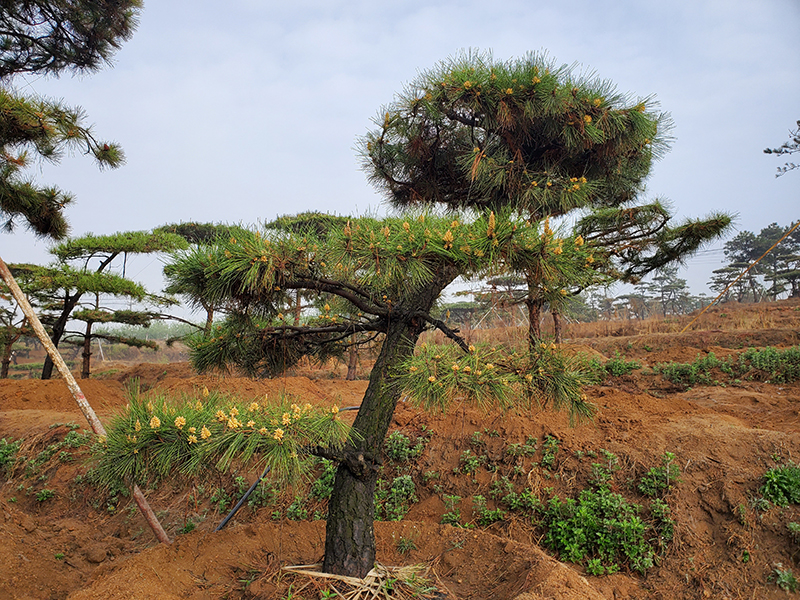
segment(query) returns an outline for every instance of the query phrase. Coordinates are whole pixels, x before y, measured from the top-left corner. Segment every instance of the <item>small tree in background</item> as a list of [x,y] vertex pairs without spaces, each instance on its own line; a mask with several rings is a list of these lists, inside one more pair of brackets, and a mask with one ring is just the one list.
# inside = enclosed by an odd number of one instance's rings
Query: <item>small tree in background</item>
[[151,340],[117,334],[108,331],[100,332],[92,330],[95,324],[105,324],[130,325],[148,328],[153,320],[162,317],[159,313],[146,310],[115,310],[102,305],[101,298],[113,297],[116,301],[123,300],[154,303],[161,305],[172,304],[165,299],[142,293],[135,296],[129,293],[103,294],[95,292],[93,302],[87,307],[73,312],[70,318],[85,323],[84,331],[66,331],[64,339],[66,343],[77,345],[82,348],[82,365],[81,378],[86,379],[90,377],[91,369],[91,345],[93,341],[103,340],[112,344],[116,343],[138,348],[158,349],[158,344]]
[[191,310],[202,309],[207,315],[203,326],[197,326],[206,336],[211,330],[215,315],[224,306],[215,304],[208,294],[209,285],[205,277],[206,269],[210,266],[208,248],[219,238],[232,237],[242,231],[242,227],[223,224],[197,223],[190,222],[163,226],[153,231],[175,234],[183,237],[190,246],[186,249],[173,253],[163,270],[167,285],[165,293],[182,297]]
[[783,226],[773,222],[756,234],[749,231],[743,231],[724,244],[724,253],[728,263],[720,269],[713,271],[714,276],[709,283],[711,289],[721,292],[758,259],[764,256],[760,261],[747,271],[744,277],[738,281],[728,293],[729,298],[742,302],[757,302],[765,300],[775,300],[783,294],[787,293],[792,297],[800,297],[800,230],[795,230],[776,246],[772,247],[795,225]]
[[[800,152],[800,119],[796,123],[796,129],[789,132],[789,140],[777,148],[766,148],[763,152],[767,154],[786,155],[790,155]],[[776,177],[780,177],[790,171],[800,168],[800,165],[788,161],[783,167],[778,167]]]
[[[58,347],[73,312],[86,294],[107,294],[143,300],[149,296],[143,287],[125,278],[125,261],[128,254],[164,252],[170,252],[187,246],[183,237],[168,233],[126,232],[103,236],[89,235],[69,240],[54,247],[51,252],[58,260],[59,266],[50,273],[41,274],[41,285],[51,291],[53,302],[49,316],[42,317],[43,322],[50,327],[51,342]],[[48,356],[43,367],[42,379],[48,379],[52,376],[53,362]],[[121,276],[109,273],[117,259],[122,259]]]

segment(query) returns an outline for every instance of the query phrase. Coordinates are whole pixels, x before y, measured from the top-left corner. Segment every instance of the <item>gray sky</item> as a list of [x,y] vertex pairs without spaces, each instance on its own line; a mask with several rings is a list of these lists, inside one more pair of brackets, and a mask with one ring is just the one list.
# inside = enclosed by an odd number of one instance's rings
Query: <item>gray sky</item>
[[[117,170],[100,172],[86,156],[67,157],[59,166],[39,165],[32,171],[40,183],[55,184],[77,196],[68,214],[74,235],[144,229],[179,221],[259,223],[282,214],[314,210],[343,214],[381,213],[386,207],[365,180],[353,148],[380,108],[420,72],[466,48],[490,50],[499,61],[545,49],[557,63],[578,64],[633,96],[655,96],[675,120],[673,150],[653,168],[648,194],[671,200],[679,217],[699,217],[717,209],[737,214],[737,230],[757,231],[775,221],[784,226],[800,217],[800,172],[773,177],[782,160],[761,153],[784,142],[800,114],[800,2],[796,0],[640,0],[548,2],[513,0],[496,3],[468,0],[434,1],[296,0],[290,3],[259,0],[178,0],[146,3],[137,34],[116,54],[114,67],[80,78],[16,80],[23,92],[58,98],[83,107],[99,138],[118,140],[125,149],[128,164]],[[14,235],[0,233],[0,254],[6,262],[48,262],[47,244],[20,227]],[[722,255],[711,250],[690,261],[687,276],[695,293],[707,291],[705,284]],[[156,288],[160,284],[158,259],[139,257],[128,262],[128,274]]]

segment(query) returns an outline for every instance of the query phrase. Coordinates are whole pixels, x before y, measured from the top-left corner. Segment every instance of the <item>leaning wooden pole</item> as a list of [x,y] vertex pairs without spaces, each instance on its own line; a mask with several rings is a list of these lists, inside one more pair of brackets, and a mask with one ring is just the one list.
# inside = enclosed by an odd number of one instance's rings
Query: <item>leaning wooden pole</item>
[[[99,436],[107,436],[104,428],[57,349],[53,344],[42,325],[4,261],[0,258],[0,276],[9,288],[13,296],[19,305],[54,364],[66,382],[68,387],[84,416],[89,423],[93,432]],[[159,541],[167,544],[172,543],[161,525],[138,485],[134,485],[132,491],[134,500]]]

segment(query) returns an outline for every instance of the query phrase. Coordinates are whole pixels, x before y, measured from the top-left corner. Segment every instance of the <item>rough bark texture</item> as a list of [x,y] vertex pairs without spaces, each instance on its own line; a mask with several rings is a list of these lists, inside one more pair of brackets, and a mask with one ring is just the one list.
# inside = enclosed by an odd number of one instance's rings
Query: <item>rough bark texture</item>
[[[61,314],[53,327],[50,339],[54,347],[58,348],[59,343],[65,331],[69,316],[82,297],[82,293],[65,296],[65,304]],[[54,366],[53,361],[49,355],[45,359],[42,372],[41,379],[46,380],[51,378]]]
[[560,313],[557,311],[551,311],[554,325],[554,333],[555,343],[560,344],[562,343],[563,331],[563,325]]
[[541,317],[541,312],[543,301],[539,299],[529,299],[525,301],[528,309],[529,322],[528,335],[528,341],[529,349],[532,350],[541,338],[541,327],[540,323]]
[[328,513],[323,571],[362,578],[373,568],[375,560],[374,516],[374,494],[384,439],[388,431],[401,390],[393,383],[393,370],[397,364],[412,354],[418,338],[424,327],[424,323],[410,314],[414,312],[428,313],[439,294],[458,274],[453,267],[442,267],[436,280],[427,288],[416,292],[394,311],[387,323],[386,336],[371,374],[369,384],[353,427],[358,437],[345,448],[344,459],[338,467]]
[[92,324],[90,321],[86,326],[85,336],[83,341],[82,362],[82,366],[81,379],[86,379],[90,378],[90,364],[92,352],[91,351],[91,339]]
[[349,357],[348,368],[346,376],[346,380],[351,381],[355,380],[357,375],[358,353],[358,348],[356,344],[353,344],[349,349]]

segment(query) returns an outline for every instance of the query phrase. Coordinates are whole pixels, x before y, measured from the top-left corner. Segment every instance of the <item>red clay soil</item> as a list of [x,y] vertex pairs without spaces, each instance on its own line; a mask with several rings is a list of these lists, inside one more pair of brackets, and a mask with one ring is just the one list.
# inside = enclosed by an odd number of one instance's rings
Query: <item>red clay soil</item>
[[[800,576],[800,545],[788,535],[787,523],[800,521],[800,506],[759,510],[753,507],[766,469],[800,459],[800,384],[778,385],[748,382],[683,391],[653,375],[635,373],[586,390],[598,409],[595,420],[571,428],[565,415],[549,412],[530,414],[485,413],[460,406],[446,415],[430,414],[401,403],[393,426],[410,436],[431,436],[422,457],[406,471],[415,479],[419,500],[402,521],[376,523],[379,563],[386,565],[424,564],[444,598],[540,600],[615,599],[787,598],[787,594],[771,581],[776,569],[793,569]],[[225,531],[212,532],[222,516],[200,503],[197,482],[169,482],[145,493],[176,543],[160,546],[126,498],[111,512],[84,478],[88,467],[80,461],[61,461],[56,455],[32,478],[19,468],[0,488],[0,598],[93,600],[159,598],[319,598],[326,581],[279,572],[279,566],[319,562],[324,546],[324,521],[272,520],[272,508],[241,511]],[[533,459],[514,458],[521,474],[511,480],[541,494],[575,495],[587,485],[593,454],[605,449],[619,456],[621,468],[615,479],[620,489],[658,463],[665,451],[676,454],[682,479],[666,497],[676,524],[674,538],[660,562],[643,576],[626,570],[610,576],[589,576],[581,566],[560,562],[540,547],[542,532],[522,517],[510,517],[487,528],[464,529],[441,524],[445,494],[460,495],[463,521],[472,520],[470,496],[485,495],[499,475],[481,467],[473,477],[454,472],[465,449],[476,449],[474,432],[479,432],[481,452],[504,468],[512,466],[503,445],[551,435],[561,442],[553,471],[534,466]],[[317,379],[297,376],[258,381],[242,378],[193,375],[187,364],[138,364],[82,383],[86,396],[105,420],[125,402],[125,385],[135,378],[148,393],[199,394],[206,387],[250,399],[292,393],[311,403],[358,405],[367,382],[330,379],[327,371],[316,371]],[[53,424],[84,423],[63,382],[24,380],[0,382],[0,438],[24,438],[23,451],[29,458],[65,436],[70,427]],[[693,360],[697,354],[739,352],[724,345],[702,345],[697,334],[682,344],[665,336],[661,345],[632,338],[581,340],[582,348],[613,357],[615,350],[648,364]],[[198,524],[194,532],[179,533],[190,517]],[[412,541],[410,552],[399,553],[399,540]],[[37,493],[51,489],[55,497],[38,501]],[[253,482],[255,473],[241,474]]]

